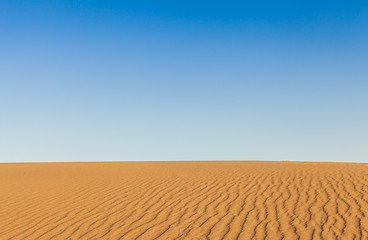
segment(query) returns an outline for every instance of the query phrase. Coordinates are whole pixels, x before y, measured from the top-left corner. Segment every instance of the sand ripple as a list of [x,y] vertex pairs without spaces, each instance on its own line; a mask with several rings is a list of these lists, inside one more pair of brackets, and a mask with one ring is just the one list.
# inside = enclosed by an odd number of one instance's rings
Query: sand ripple
[[368,239],[368,164],[319,163],[265,162],[140,162],[136,163],[58,163],[26,164],[0,164],[0,239],[247,239]]

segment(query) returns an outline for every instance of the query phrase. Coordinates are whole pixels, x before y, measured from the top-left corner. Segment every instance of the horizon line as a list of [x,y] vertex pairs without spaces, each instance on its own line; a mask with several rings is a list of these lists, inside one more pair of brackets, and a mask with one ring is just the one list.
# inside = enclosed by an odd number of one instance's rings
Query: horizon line
[[16,161],[12,162],[0,161],[0,164],[14,164],[37,163],[105,163],[128,162],[283,162],[287,163],[291,162],[306,163],[364,163],[368,163],[368,161],[366,162],[350,161],[337,161],[315,160],[261,160],[238,160],[240,159],[235,160],[231,159],[225,160],[227,159],[207,159],[205,160],[82,160],[60,161]]

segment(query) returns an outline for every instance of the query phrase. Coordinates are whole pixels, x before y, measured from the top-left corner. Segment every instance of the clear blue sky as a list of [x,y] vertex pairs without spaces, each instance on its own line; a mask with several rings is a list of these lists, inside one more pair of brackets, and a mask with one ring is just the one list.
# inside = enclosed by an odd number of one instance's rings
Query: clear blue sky
[[303,160],[368,162],[368,1],[118,1],[49,1],[1,0],[0,5],[0,162],[27,161],[141,160],[216,160],[220,159],[247,160]]

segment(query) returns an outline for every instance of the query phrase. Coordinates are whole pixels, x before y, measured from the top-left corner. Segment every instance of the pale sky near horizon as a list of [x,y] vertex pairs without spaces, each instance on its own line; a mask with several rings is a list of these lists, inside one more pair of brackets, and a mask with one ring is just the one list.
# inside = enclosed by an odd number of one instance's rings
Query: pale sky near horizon
[[0,2],[0,162],[130,160],[294,160],[368,162],[368,1],[256,1],[161,1],[32,1],[6,0]]

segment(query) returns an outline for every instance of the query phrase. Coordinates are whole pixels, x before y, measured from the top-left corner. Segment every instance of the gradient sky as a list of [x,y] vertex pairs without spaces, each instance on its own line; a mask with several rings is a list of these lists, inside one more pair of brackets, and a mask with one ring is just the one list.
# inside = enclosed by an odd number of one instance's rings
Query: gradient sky
[[157,160],[299,160],[368,162],[368,1],[108,1],[49,1],[1,0],[0,5],[0,162],[34,161]]

